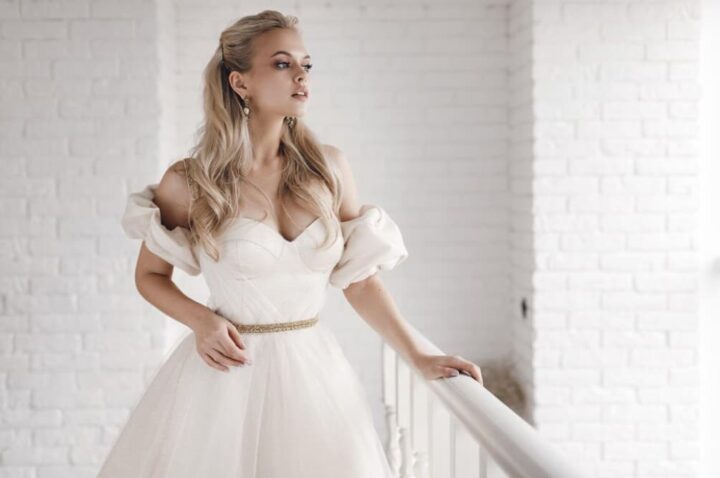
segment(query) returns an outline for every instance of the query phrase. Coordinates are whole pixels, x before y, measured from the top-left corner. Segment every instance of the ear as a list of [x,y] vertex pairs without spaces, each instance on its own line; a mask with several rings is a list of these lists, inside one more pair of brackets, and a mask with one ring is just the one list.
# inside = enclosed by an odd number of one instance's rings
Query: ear
[[228,82],[231,87],[236,93],[242,97],[247,97],[248,91],[246,84],[246,79],[244,75],[237,71],[231,71],[228,77]]

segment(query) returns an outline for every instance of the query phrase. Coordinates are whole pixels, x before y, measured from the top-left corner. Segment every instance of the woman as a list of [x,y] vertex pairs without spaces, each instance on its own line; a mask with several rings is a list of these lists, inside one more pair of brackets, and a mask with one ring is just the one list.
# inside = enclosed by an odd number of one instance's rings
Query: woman
[[[408,256],[399,228],[382,207],[359,203],[349,164],[337,147],[319,144],[299,118],[304,115],[310,93],[310,61],[296,26],[297,19],[272,10],[242,18],[221,34],[219,47],[205,70],[204,107],[206,119],[191,157],[170,166],[159,182],[129,195],[122,225],[129,237],[143,239],[136,267],[136,285],[144,299],[193,330],[174,349],[134,409],[101,469],[100,478],[305,478],[390,478],[392,474],[373,423],[364,389],[332,333],[317,319],[329,284],[342,289],[353,308],[427,379],[453,376],[461,370],[481,382],[480,368],[460,357],[423,355],[376,272],[394,268]],[[211,293],[207,307],[188,298],[171,281],[174,266],[194,276],[202,272]]]

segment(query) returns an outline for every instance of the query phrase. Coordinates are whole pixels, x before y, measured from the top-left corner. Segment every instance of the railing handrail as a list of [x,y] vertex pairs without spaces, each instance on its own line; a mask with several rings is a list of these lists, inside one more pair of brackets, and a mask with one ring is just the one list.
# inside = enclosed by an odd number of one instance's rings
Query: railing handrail
[[[464,374],[455,377],[443,379],[425,380],[425,384],[436,395],[449,411],[481,445],[502,469],[505,473],[514,478],[582,478],[590,476],[582,471],[555,447],[540,435],[538,431],[474,379]],[[419,343],[425,353],[436,355],[446,355],[443,351],[429,340],[411,324],[408,324],[412,333]],[[409,369],[419,376],[418,372],[408,363]],[[403,360],[402,355],[398,354],[398,359]]]

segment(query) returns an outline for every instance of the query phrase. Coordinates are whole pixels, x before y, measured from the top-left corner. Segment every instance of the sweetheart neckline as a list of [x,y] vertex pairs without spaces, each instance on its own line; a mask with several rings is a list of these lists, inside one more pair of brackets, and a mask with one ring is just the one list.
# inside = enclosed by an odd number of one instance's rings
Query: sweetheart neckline
[[239,216],[232,220],[233,222],[231,227],[243,221],[246,221],[264,226],[265,228],[273,233],[283,241],[286,245],[292,245],[298,242],[314,225],[320,221],[320,217],[317,217],[307,226],[294,238],[290,240],[285,237],[282,233],[263,221],[244,216]]

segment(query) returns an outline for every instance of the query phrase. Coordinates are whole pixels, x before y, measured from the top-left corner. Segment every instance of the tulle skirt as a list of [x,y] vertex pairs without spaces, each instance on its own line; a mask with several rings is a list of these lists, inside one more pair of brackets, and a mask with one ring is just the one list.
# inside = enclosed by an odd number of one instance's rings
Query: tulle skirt
[[380,438],[374,425],[366,391],[348,361],[334,335],[321,321],[311,327],[277,332],[241,335],[253,362],[249,365],[233,367],[226,373],[211,367],[197,354],[194,333],[188,333],[168,356],[135,406],[104,462],[97,478],[393,478]]

